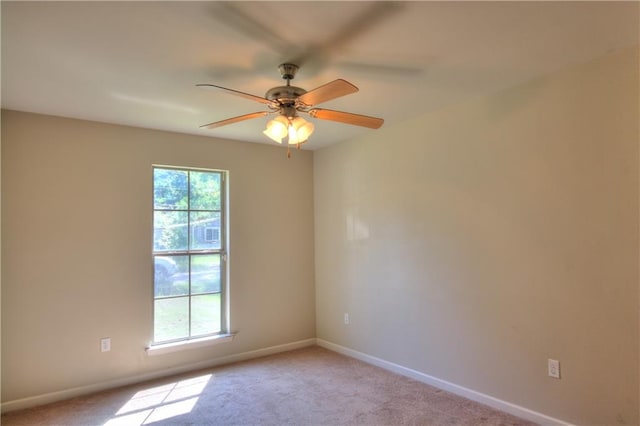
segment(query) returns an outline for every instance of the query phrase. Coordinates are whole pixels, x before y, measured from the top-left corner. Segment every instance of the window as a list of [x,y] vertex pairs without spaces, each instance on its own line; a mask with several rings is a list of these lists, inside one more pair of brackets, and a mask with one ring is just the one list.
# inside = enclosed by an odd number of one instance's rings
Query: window
[[153,216],[154,230],[153,235],[154,283],[154,344],[167,343],[220,334],[226,332],[225,316],[225,267],[226,263],[225,236],[225,172],[206,170],[153,167]]
[[210,242],[219,240],[219,230],[216,228],[211,227],[207,227],[206,229],[205,227],[205,233],[204,240]]

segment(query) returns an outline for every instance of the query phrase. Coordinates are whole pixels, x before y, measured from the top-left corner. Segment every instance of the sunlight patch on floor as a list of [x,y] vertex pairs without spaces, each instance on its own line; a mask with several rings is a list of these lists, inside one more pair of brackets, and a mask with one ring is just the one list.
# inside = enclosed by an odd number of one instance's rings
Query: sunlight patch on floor
[[209,374],[168,384],[145,389],[138,392],[121,407],[114,416],[103,425],[107,426],[128,425],[143,425],[167,419],[191,412],[195,406],[199,397],[213,376]]

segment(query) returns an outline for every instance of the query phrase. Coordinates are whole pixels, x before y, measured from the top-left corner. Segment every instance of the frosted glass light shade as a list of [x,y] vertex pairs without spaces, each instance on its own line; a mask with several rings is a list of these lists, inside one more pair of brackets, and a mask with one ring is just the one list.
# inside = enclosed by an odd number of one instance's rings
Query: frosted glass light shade
[[314,125],[300,117],[295,117],[291,122],[288,130],[289,136],[288,143],[291,145],[295,145],[303,143],[310,137],[314,129]]
[[287,118],[281,115],[280,115],[275,118],[267,123],[267,128],[262,132],[271,139],[278,143],[282,144],[282,140],[288,133],[289,122]]
[[313,124],[297,116],[292,119],[287,118],[283,115],[280,115],[268,122],[266,128],[263,132],[266,136],[278,143],[281,144],[284,138],[288,136],[287,140],[289,145],[298,145],[304,143],[310,136],[313,132],[314,128]]

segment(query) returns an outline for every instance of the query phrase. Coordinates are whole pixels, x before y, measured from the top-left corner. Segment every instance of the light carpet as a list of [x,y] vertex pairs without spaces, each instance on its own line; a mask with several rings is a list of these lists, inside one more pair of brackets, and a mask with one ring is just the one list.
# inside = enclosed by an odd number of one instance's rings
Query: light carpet
[[25,425],[138,425],[147,424],[170,425],[467,425],[532,425],[532,423],[422,383],[322,348],[316,346],[298,350],[107,391],[29,409],[2,414],[2,426]]

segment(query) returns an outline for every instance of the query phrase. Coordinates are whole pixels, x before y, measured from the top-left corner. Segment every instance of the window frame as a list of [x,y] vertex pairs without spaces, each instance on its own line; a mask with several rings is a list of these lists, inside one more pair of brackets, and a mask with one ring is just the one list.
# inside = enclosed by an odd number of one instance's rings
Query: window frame
[[[192,344],[198,347],[209,341],[214,343],[228,341],[227,337],[234,337],[229,333],[228,270],[228,171],[226,170],[191,167],[162,165],[154,164],[152,168],[152,225],[153,229],[151,243],[152,277],[151,287],[152,297],[152,338],[147,349],[150,354],[152,349],[157,352],[163,348],[178,348],[186,344]],[[220,330],[212,333],[192,335],[192,297],[205,294],[215,294],[215,292],[193,292],[191,287],[192,279],[191,272],[193,256],[201,255],[219,255],[220,295]],[[186,297],[188,301],[188,335],[185,337],[156,341],[156,301],[160,299],[177,298]],[[156,277],[155,258],[165,256],[185,256],[188,260],[189,284],[187,294],[179,295],[160,297],[156,296]],[[155,173],[157,169],[187,172],[187,209],[156,209],[155,202]],[[156,251],[155,214],[163,211],[181,211],[186,213],[187,219],[187,246],[185,250]],[[219,210],[213,210],[191,209],[191,172],[201,172],[217,174],[220,176],[220,203]],[[204,212],[219,212],[219,248],[203,248],[190,249],[191,242],[194,237],[194,231],[191,227],[191,213]]]

